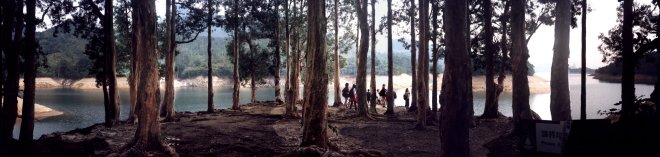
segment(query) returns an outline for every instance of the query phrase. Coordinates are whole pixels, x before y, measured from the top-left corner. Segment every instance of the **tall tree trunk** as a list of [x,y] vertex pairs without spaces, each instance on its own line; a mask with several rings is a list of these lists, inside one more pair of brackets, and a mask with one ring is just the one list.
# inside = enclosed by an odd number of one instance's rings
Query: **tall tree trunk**
[[35,89],[36,81],[35,83],[36,69],[36,40],[35,36],[36,26],[35,14],[36,4],[35,0],[26,0],[26,8],[27,12],[26,17],[26,33],[25,31],[26,39],[26,49],[24,57],[25,61],[24,82],[25,89],[23,98],[24,98],[22,110],[22,119],[21,124],[20,135],[19,140],[23,143],[28,144],[33,140],[34,124],[35,93]]
[[338,35],[339,31],[338,26],[339,3],[339,1],[338,0],[334,0],[335,7],[334,8],[334,36],[335,40],[334,41],[334,49],[335,63],[334,61],[335,67],[334,88],[335,92],[334,96],[334,102],[333,106],[337,107],[342,105],[341,97],[340,80],[340,75],[341,71],[339,64],[339,52],[338,39],[339,41]]
[[[23,32],[22,17],[22,10],[18,9],[13,10],[11,9],[7,9],[10,13],[7,17],[11,20],[15,20],[15,25],[7,30],[10,34],[6,34],[11,41],[12,35],[14,35],[13,40],[11,45],[8,45],[7,50],[5,50],[7,74],[7,79],[5,83],[2,116],[0,124],[0,143],[5,144],[13,139],[13,129],[16,122],[17,114],[17,99],[19,87],[19,55],[21,48],[17,45],[20,45],[22,40],[22,33],[12,33],[12,27],[14,32]],[[9,1],[7,8],[22,8],[23,4],[22,1]],[[10,18],[14,16],[14,19]]]
[[[650,97],[655,104],[660,104],[660,76],[658,76],[657,78],[656,76],[656,81],[654,85],[654,89],[650,96]],[[586,20],[586,15],[584,15],[584,10],[583,13],[583,26],[587,26],[584,24]],[[659,52],[660,52],[660,44],[656,44],[656,51]],[[656,25],[656,32],[660,32],[660,25]],[[660,18],[656,18],[656,23],[660,23]],[[658,67],[660,67],[660,62],[656,62],[657,66]],[[658,68],[657,70],[658,74],[660,74],[660,68]],[[583,35],[584,33],[586,28],[587,27],[583,27]],[[660,112],[657,112],[658,116],[660,117]],[[584,0],[584,4],[586,4],[586,0]],[[587,62],[584,60],[583,58],[583,62]],[[583,11],[585,7],[583,7]],[[586,106],[583,107],[586,108]]]
[[134,144],[133,148],[142,149],[157,149],[162,148],[160,137],[160,124],[158,118],[158,111],[157,94],[159,89],[158,62],[159,55],[156,49],[157,38],[156,33],[157,26],[156,21],[155,1],[150,0],[146,1],[135,1],[131,4],[133,9],[132,20],[133,37],[136,53],[137,61],[140,65],[140,79],[137,92],[137,108],[139,121],[134,139],[131,144]]
[[[137,58],[138,54],[137,53],[136,39],[134,37],[131,41],[130,48],[131,46],[131,53],[130,51],[131,56],[130,63],[131,63],[129,80],[129,92],[130,96],[129,112],[127,121],[130,123],[134,123],[137,119],[137,106],[136,108],[137,100],[137,87],[139,83],[140,78],[139,75],[139,66]],[[130,3],[126,3],[125,5],[130,5]]]
[[304,111],[303,134],[301,146],[306,146],[315,145],[322,148],[328,148],[327,121],[327,97],[328,87],[327,89],[328,80],[326,68],[327,58],[325,35],[326,33],[325,1],[308,1],[308,15],[307,19],[308,25],[307,53],[311,63],[307,69],[308,74],[310,79],[307,79],[305,85],[310,87],[308,89],[313,91],[307,92],[306,93],[303,106],[309,107]]
[[417,75],[417,84],[418,89],[417,93],[418,97],[417,102],[417,119],[416,128],[420,129],[424,129],[426,125],[426,115],[428,104],[428,83],[426,82],[428,77],[428,36],[428,0],[419,0],[419,10],[420,14],[419,33],[420,31],[419,40],[419,52],[418,63],[419,63]]
[[[238,31],[239,29],[237,25],[234,30],[234,51],[233,53],[234,57],[233,78],[234,82],[233,91],[232,105],[232,109],[236,110],[240,109],[239,103],[240,89],[239,67],[239,56],[240,58],[239,51],[240,41],[238,35],[239,35]],[[235,0],[234,2],[235,4],[234,9],[238,11],[238,5],[239,1]],[[238,20],[239,16],[237,12],[235,15]]]
[[633,117],[634,111],[635,91],[634,84],[635,62],[633,51],[633,34],[632,27],[633,29],[632,18],[633,17],[632,12],[633,0],[624,0],[623,6],[624,14],[622,37],[623,39],[623,62],[622,89],[622,117],[622,122],[627,121]]
[[[393,82],[392,78],[393,72],[393,64],[392,35],[392,15],[391,6],[392,0],[387,0],[387,41],[388,47],[387,45],[388,65],[388,90],[393,90],[393,88],[389,88],[392,86]],[[390,106],[388,106],[388,111],[387,109],[386,114],[394,114],[393,108],[393,104],[391,109],[390,110]],[[376,96],[376,91],[372,91],[374,92],[373,97],[375,100]],[[388,105],[389,105],[389,101],[388,100]]]
[[360,35],[360,43],[358,49],[357,62],[358,60],[357,69],[357,76],[356,81],[357,85],[356,94],[358,98],[357,100],[358,112],[359,115],[365,117],[370,117],[367,110],[366,99],[366,65],[368,50],[369,42],[369,31],[367,19],[367,4],[368,6],[367,0],[356,0],[356,7],[360,29],[361,34]]
[[172,0],[166,0],[166,31],[165,35],[166,37],[165,45],[166,49],[165,54],[166,59],[165,60],[165,89],[164,100],[161,104],[162,109],[161,112],[161,116],[165,117],[165,121],[173,121],[175,113],[174,112],[174,99],[175,95],[174,86],[174,77],[175,73],[174,64],[175,51],[173,45],[174,44],[173,39],[174,29],[175,31],[173,19],[176,16],[173,14],[171,5],[176,5]]
[[529,86],[527,77],[528,73],[527,60],[529,56],[526,51],[525,36],[525,16],[526,6],[524,1],[513,0],[511,8],[511,21],[512,33],[511,38],[512,42],[511,59],[513,78],[512,108],[513,112],[514,132],[518,133],[521,128],[521,120],[526,119],[531,119],[531,112],[529,104]]
[[285,112],[285,116],[291,118],[297,117],[297,110],[295,100],[295,96],[293,88],[295,83],[294,78],[293,71],[295,70],[295,66],[293,64],[296,59],[293,54],[294,53],[291,49],[290,33],[289,18],[289,0],[286,0],[285,5],[285,33],[286,51],[288,55],[287,58],[287,82],[288,86],[286,88],[286,92],[287,92],[285,100],[286,107]]
[[[587,0],[583,0],[582,3],[583,4],[582,11],[582,19],[581,50],[581,61],[582,65],[581,72],[581,102],[580,109],[581,107],[580,118],[582,120],[586,120],[586,31],[587,9]],[[656,81],[656,87],[658,87],[660,82]],[[660,25],[656,27],[660,28]],[[657,103],[659,101],[656,101],[656,105]]]
[[[375,4],[376,4],[375,0],[371,0],[371,71],[370,88],[371,93],[367,93],[367,94],[371,94],[366,97],[371,97],[371,100],[368,100],[370,104],[369,111],[370,113],[377,114],[376,105],[376,54],[375,46],[376,42],[375,20]],[[391,85],[391,82],[387,83]],[[390,77],[387,78],[391,78],[391,75]]]
[[419,80],[417,80],[417,72],[416,65],[417,59],[416,54],[417,43],[416,45],[415,30],[415,21],[416,9],[414,0],[410,0],[411,6],[409,10],[410,24],[411,42],[410,40],[411,46],[411,63],[412,79],[411,92],[412,96],[411,103],[411,107],[409,108],[409,112],[413,112],[417,110],[417,102],[418,94],[417,96],[418,90],[418,89],[417,85]]
[[276,1],[274,6],[275,8],[276,27],[275,30],[275,40],[274,38],[275,44],[275,64],[276,68],[274,72],[275,78],[274,82],[275,84],[275,102],[279,104],[281,104],[282,100],[281,95],[281,88],[280,83],[281,75],[280,70],[281,72],[281,64],[280,33],[280,24],[279,9],[280,5],[279,1]]
[[431,38],[432,42],[432,68],[431,66],[432,74],[432,91],[431,98],[432,96],[431,103],[431,113],[430,117],[432,117],[431,121],[437,121],[438,103],[438,71],[437,67],[439,58],[439,49],[437,41],[439,32],[437,30],[439,26],[437,20],[438,13],[440,8],[438,0],[431,0],[432,8],[432,17],[431,15],[432,21],[432,34]]
[[106,69],[104,70],[108,84],[108,93],[111,117],[110,121],[106,121],[106,126],[113,126],[119,119],[120,112],[120,108],[119,95],[117,90],[116,71],[116,57],[115,42],[114,21],[113,23],[114,17],[113,0],[106,0],[104,5],[105,15],[102,21],[105,41],[104,42],[105,51],[104,56],[106,58],[105,67]]
[[571,2],[568,0],[557,0],[556,9],[557,13],[555,23],[555,37],[554,52],[551,73],[551,97],[550,106],[552,118],[553,121],[565,121],[571,119],[570,104],[570,93],[568,83],[568,58],[570,54],[570,50],[569,46],[570,36],[571,12]]
[[492,4],[491,0],[482,0],[482,6],[484,6],[484,27],[485,33],[484,38],[486,49],[485,47],[486,63],[486,99],[484,112],[480,118],[495,118],[501,115],[498,110],[498,93],[497,86],[494,81],[494,72],[495,74],[494,66],[494,62],[495,58],[496,48],[492,41],[493,41],[494,32],[493,31],[491,19],[492,17]]
[[207,74],[207,112],[211,113],[215,111],[213,101],[214,94],[213,89],[213,79],[212,58],[212,35],[211,37],[212,29],[211,31],[212,23],[212,18],[213,14],[212,7],[212,0],[207,0],[208,5],[207,8],[209,13],[207,19],[207,65],[208,69]]
[[[255,66],[250,66],[250,77],[251,97],[251,103],[255,103],[256,101],[256,96],[255,71],[256,71]],[[256,53],[256,46],[253,44],[252,39],[252,35],[254,31],[254,30],[251,26],[247,26],[250,28],[250,32],[246,34],[248,35],[247,36],[246,40],[249,46],[251,58],[255,58],[257,54]],[[251,25],[251,22],[247,22],[248,24],[246,25]]]
[[445,25],[444,28],[447,50],[445,62],[446,68],[444,75],[448,79],[444,79],[443,85],[446,90],[445,104],[442,111],[440,121],[441,156],[450,156],[454,157],[461,156],[468,157],[470,152],[469,143],[469,130],[471,117],[472,117],[470,104],[472,103],[472,85],[471,76],[470,55],[467,49],[467,43],[463,42],[466,37],[465,29],[467,22],[467,2],[459,0],[445,0],[444,21]]

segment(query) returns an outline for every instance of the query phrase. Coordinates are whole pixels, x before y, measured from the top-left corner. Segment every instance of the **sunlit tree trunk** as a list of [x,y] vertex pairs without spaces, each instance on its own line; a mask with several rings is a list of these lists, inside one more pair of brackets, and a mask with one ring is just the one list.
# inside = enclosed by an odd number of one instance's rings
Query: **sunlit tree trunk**
[[119,119],[120,112],[120,108],[119,95],[117,90],[116,71],[116,54],[115,45],[114,18],[113,0],[106,0],[104,4],[104,8],[105,14],[102,21],[105,41],[104,42],[105,51],[104,56],[106,60],[105,65],[105,69],[104,71],[106,76],[108,88],[108,92],[110,115],[110,121],[105,122],[107,126],[113,126]]
[[[239,51],[240,41],[238,35],[240,34],[238,33],[239,29],[238,26],[235,26],[234,31],[234,50],[233,54],[234,56],[233,79],[234,83],[233,90],[232,105],[232,109],[236,110],[240,109],[239,102],[240,90],[239,65],[239,56],[240,58]],[[234,2],[235,4],[234,9],[238,11],[238,6],[239,1],[235,0]],[[235,15],[238,20],[239,16],[237,12]]]
[[[447,51],[445,62],[446,68],[444,75],[448,79],[444,79],[443,84],[446,96],[441,115],[440,122],[441,156],[454,157],[462,156],[465,157],[469,156],[470,149],[469,142],[469,132],[470,122],[472,115],[470,104],[472,103],[472,88],[470,59],[470,55],[467,49],[467,43],[463,42],[466,37],[465,29],[467,22],[467,2],[460,0],[445,0],[444,21],[444,31]],[[425,15],[420,12],[420,15]]]
[[555,39],[553,59],[551,73],[551,79],[550,83],[551,89],[551,98],[550,105],[552,120],[557,121],[565,121],[571,119],[570,104],[570,93],[568,85],[568,59],[570,52],[569,44],[570,38],[571,10],[571,2],[568,0],[557,0],[556,6],[555,33]]
[[[392,36],[392,15],[391,6],[392,0],[387,0],[387,7],[388,5],[387,12],[387,41],[388,47],[387,45],[388,65],[388,90],[392,91],[393,81],[392,77],[393,73],[393,63]],[[388,108],[386,112],[386,114],[394,114],[393,106],[393,102],[390,108],[389,100],[388,102]],[[374,90],[373,98],[375,99],[376,97],[376,91]]]
[[368,51],[369,41],[369,31],[367,19],[367,0],[356,0],[356,7],[360,29],[360,43],[358,48],[357,61],[357,76],[356,81],[357,87],[356,92],[357,98],[358,113],[360,116],[369,117],[367,109],[366,100],[366,68],[367,70],[366,64]]
[[27,11],[25,23],[26,23],[26,30],[25,34],[26,38],[25,51],[24,83],[25,89],[23,98],[24,98],[22,110],[22,118],[20,130],[20,135],[19,140],[25,144],[30,143],[33,139],[34,126],[34,122],[35,94],[35,89],[36,81],[35,83],[36,71],[36,41],[35,37],[36,25],[35,15],[36,5],[36,0],[26,0],[26,9]]
[[[376,108],[376,54],[375,46],[376,42],[375,19],[375,0],[371,0],[371,53],[371,69],[370,90],[372,92],[367,94],[371,94],[366,97],[371,97],[370,103],[369,112],[375,114],[377,113]],[[391,82],[387,83],[391,85]],[[391,78],[391,75],[390,77],[387,78]]]
[[531,119],[531,112],[529,104],[529,86],[527,77],[528,73],[527,60],[529,57],[526,50],[525,37],[525,16],[526,6],[524,1],[513,0],[511,8],[511,23],[512,31],[511,37],[512,43],[511,58],[513,81],[512,106],[513,112],[514,132],[518,132],[521,128],[521,121],[524,119]]
[[328,87],[327,89],[328,80],[326,68],[327,59],[325,38],[326,30],[325,1],[308,1],[308,15],[307,19],[308,24],[307,47],[308,56],[310,60],[307,70],[310,79],[307,79],[305,85],[309,87],[310,92],[304,92],[307,94],[304,99],[304,106],[309,107],[304,111],[303,134],[301,146],[306,146],[315,145],[322,148],[327,148],[329,142],[327,132],[327,99]]
[[[12,33],[12,28],[14,32],[23,32],[22,10],[16,9],[7,9],[9,21],[15,20],[15,26],[7,29],[8,33],[6,37],[11,40],[13,34],[13,39],[10,43],[5,51],[7,74],[7,79],[5,83],[2,116],[0,123],[0,144],[7,144],[13,137],[13,129],[16,122],[17,114],[17,100],[19,85],[19,55],[21,48],[16,45],[21,45],[22,33]],[[23,1],[11,1],[5,3],[9,5],[5,8],[23,8]],[[15,17],[13,19],[9,17]]]
[[415,21],[416,9],[414,0],[410,0],[411,6],[409,9],[410,24],[411,42],[410,40],[411,46],[411,67],[412,75],[411,73],[412,78],[411,93],[412,97],[411,102],[411,106],[408,110],[412,112],[417,110],[417,102],[418,94],[417,96],[418,90],[417,84],[418,84],[417,76],[416,61],[417,63],[416,50],[417,46],[416,42],[415,31]]
[[174,86],[174,80],[175,70],[174,66],[175,54],[173,38],[175,28],[174,23],[174,19],[175,15],[172,11],[172,5],[175,5],[174,0],[166,0],[166,26],[165,45],[166,49],[165,53],[165,90],[164,99],[161,104],[162,109],[161,112],[161,116],[165,117],[165,121],[174,121],[174,99],[175,95]]
[[137,61],[140,65],[140,78],[137,91],[137,99],[138,117],[139,121],[134,139],[132,143],[134,148],[145,150],[162,148],[160,137],[160,124],[158,118],[157,97],[157,93],[159,89],[158,62],[159,55],[156,49],[157,41],[156,30],[157,26],[156,21],[155,1],[151,0],[133,1],[132,4],[133,11],[132,18],[133,39],[136,52]]
[[417,117],[416,128],[423,129],[426,125],[426,118],[428,103],[428,85],[427,81],[428,75],[428,40],[428,0],[419,0],[419,6],[420,18],[419,29],[420,33],[419,38],[419,51],[417,75],[417,82],[416,86],[418,87],[417,95]]
[[339,64],[339,52],[338,39],[339,41],[338,35],[339,31],[338,26],[339,2],[338,0],[334,0],[335,7],[334,8],[334,36],[335,40],[334,41],[334,47],[335,63],[334,61],[335,67],[335,73],[334,88],[335,92],[334,96],[334,102],[333,106],[337,107],[342,105],[341,97],[340,80],[340,76],[341,70]]
[[495,73],[494,64],[496,49],[495,45],[493,43],[493,38],[494,34],[491,20],[493,9],[491,0],[482,0],[482,5],[484,8],[484,32],[485,30],[484,40],[486,48],[485,47],[486,65],[486,99],[484,112],[480,118],[497,118],[500,114],[498,110],[498,93],[497,86],[494,81],[494,77]]

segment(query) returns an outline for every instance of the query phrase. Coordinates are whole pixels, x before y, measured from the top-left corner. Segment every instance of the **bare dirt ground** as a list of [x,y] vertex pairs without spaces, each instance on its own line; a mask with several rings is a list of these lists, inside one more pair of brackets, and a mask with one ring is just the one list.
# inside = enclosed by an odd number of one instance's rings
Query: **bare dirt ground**
[[[161,136],[164,142],[174,148],[180,156],[300,156],[290,153],[300,151],[302,130],[300,119],[287,119],[282,117],[284,108],[271,103],[259,103],[255,104],[242,105],[242,111],[223,110],[213,113],[200,112],[196,113],[188,112],[177,113],[178,121],[174,122],[165,122],[161,124],[162,132]],[[439,126],[427,126],[425,130],[414,130],[414,113],[409,113],[402,107],[395,108],[396,116],[374,116],[374,119],[355,118],[356,112],[349,109],[329,107],[329,124],[328,133],[330,140],[340,151],[334,155],[346,156],[439,156],[440,150]],[[79,129],[64,133],[57,133],[45,135],[35,142],[36,151],[32,151],[29,156],[116,156],[120,154],[119,150],[131,140],[134,134],[136,124],[121,124],[112,128],[96,125],[83,129]],[[501,118],[489,120],[480,120],[476,119],[475,126],[470,130],[471,156],[487,156],[489,150],[483,145],[508,133],[511,127],[510,118]],[[165,154],[155,152],[147,152],[144,156],[160,156]],[[385,109],[379,108],[379,113],[383,113]]]

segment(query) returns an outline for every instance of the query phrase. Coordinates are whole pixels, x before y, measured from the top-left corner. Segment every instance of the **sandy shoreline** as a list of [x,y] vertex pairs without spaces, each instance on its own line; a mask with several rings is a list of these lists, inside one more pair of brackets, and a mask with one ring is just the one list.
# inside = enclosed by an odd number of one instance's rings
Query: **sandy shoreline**
[[[62,88],[85,89],[97,89],[95,78],[85,78],[76,82],[70,87],[66,87],[62,86],[56,81],[51,78],[43,77],[36,78],[37,88]],[[530,93],[546,93],[550,92],[549,81],[537,76],[529,76]],[[207,78],[201,76],[196,78],[186,79],[179,79],[175,81],[175,87],[207,87]],[[411,75],[403,74],[401,75],[393,76],[393,80],[395,80],[394,87],[396,89],[409,88],[412,83]],[[472,81],[473,87],[473,91],[478,92],[485,91],[485,76],[473,76]],[[233,87],[233,80],[230,78],[213,77],[213,83],[215,87]],[[348,83],[352,84],[355,83],[355,76],[340,76],[340,85],[343,89],[344,83]],[[117,88],[130,88],[126,77],[117,77]],[[511,75],[508,74],[504,82],[504,92],[511,92],[512,88]],[[387,83],[387,76],[381,76],[376,76],[377,88],[381,88],[382,84]],[[264,85],[260,85],[260,87],[272,87],[273,79],[269,77]],[[441,84],[442,76],[441,73],[438,78],[438,84]],[[161,87],[164,87],[164,79],[160,79]],[[334,87],[334,81],[330,81],[329,87]],[[366,82],[370,82],[370,77],[368,77]],[[20,86],[23,86],[23,81],[20,81]],[[284,85],[283,81],[280,85]]]

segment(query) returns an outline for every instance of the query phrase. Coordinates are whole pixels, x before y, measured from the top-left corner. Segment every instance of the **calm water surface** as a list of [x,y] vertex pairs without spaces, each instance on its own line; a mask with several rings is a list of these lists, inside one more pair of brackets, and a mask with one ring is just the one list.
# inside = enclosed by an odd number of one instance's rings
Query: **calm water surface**
[[[41,135],[55,132],[73,130],[71,129],[87,127],[94,124],[103,122],[104,116],[102,91],[98,89],[90,89],[86,90],[74,89],[38,89],[36,95],[37,103],[65,113],[62,115],[39,120],[35,122],[35,138],[39,138]],[[587,79],[587,114],[588,118],[603,118],[596,111],[614,108],[613,104],[620,101],[621,89],[620,84],[606,83],[590,78]],[[175,111],[205,111],[207,103],[207,89],[205,88],[180,88],[176,90],[175,107]],[[536,112],[544,119],[550,119],[549,103],[550,99],[550,93],[545,94],[534,94],[530,95],[530,100],[531,108]],[[571,96],[571,102],[572,116],[574,119],[579,118],[580,108],[580,76],[572,73],[569,77]],[[229,87],[216,87],[214,93],[214,103],[216,108],[225,108],[229,107],[231,103],[232,89]],[[502,93],[499,100],[500,107],[499,109],[504,115],[511,116],[511,93]],[[474,95],[474,109],[475,115],[479,115],[483,112],[483,108],[485,101],[485,92],[476,92]],[[128,110],[128,89],[120,89],[121,109],[121,119],[126,119]],[[258,100],[263,101],[272,100],[274,96],[274,88],[259,88],[256,95]],[[636,94],[649,96],[653,89],[652,85],[636,85]],[[250,99],[250,88],[241,88],[241,104],[248,103]],[[394,101],[397,106],[404,106],[403,94],[406,88],[396,90],[399,97]],[[329,104],[333,104],[334,92],[330,92],[328,98]],[[15,137],[18,137],[19,123],[16,124],[14,131]],[[549,74],[540,74],[541,77],[549,78]]]

